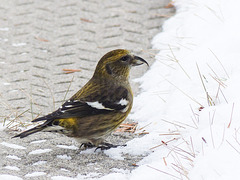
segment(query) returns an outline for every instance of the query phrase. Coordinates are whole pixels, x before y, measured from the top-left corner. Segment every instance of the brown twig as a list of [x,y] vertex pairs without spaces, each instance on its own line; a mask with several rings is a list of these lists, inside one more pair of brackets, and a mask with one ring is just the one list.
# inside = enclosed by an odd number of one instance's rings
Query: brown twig
[[234,107],[234,103],[233,102],[231,114],[230,121],[227,127],[227,128],[231,128],[230,127],[232,120]]
[[152,150],[163,145],[167,145],[169,142],[180,139],[178,138],[174,138],[166,142],[162,141],[162,144],[155,146],[149,149]]
[[64,74],[68,74],[76,72],[80,72],[82,70],[78,69],[64,69],[62,70],[66,73]]
[[122,123],[124,124],[120,124],[119,128],[114,132],[129,132],[134,133],[136,131],[137,123]]

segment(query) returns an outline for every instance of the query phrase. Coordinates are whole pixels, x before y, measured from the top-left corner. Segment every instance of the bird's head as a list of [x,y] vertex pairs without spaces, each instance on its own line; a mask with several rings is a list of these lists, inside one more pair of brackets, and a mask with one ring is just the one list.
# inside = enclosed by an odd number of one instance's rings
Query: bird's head
[[128,79],[129,75],[130,68],[133,66],[136,66],[144,64],[144,63],[148,65],[146,66],[149,66],[147,62],[143,59],[130,53],[130,51],[123,49],[118,49],[111,51],[104,55],[99,61],[95,70],[94,76],[101,77],[111,77],[119,79]]

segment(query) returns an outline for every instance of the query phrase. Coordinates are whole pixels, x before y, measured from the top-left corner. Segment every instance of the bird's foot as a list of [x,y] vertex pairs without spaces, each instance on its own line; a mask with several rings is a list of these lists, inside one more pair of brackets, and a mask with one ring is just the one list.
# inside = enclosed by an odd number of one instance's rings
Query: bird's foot
[[83,146],[84,149],[92,148],[96,146],[94,145],[90,142],[86,142],[88,143],[82,143],[80,146],[80,150]]
[[105,142],[105,143],[100,144],[95,150],[95,151],[99,149],[103,150],[107,150],[111,148],[116,148],[120,146],[127,146],[125,145],[115,145],[108,143]]

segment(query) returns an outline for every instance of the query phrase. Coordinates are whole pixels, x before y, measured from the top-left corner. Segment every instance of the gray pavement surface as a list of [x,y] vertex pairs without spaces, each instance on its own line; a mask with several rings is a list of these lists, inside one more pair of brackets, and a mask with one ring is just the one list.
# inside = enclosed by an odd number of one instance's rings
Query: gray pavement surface
[[[69,98],[88,81],[94,71],[97,61],[108,51],[119,48],[125,48],[142,57],[151,64],[153,59],[150,40],[161,30],[161,26],[165,19],[174,14],[174,8],[164,8],[170,0],[105,0],[101,1],[93,0],[40,0],[1,0],[0,9],[0,122],[7,120],[15,120],[11,128],[0,132],[0,174],[11,174],[26,179],[49,179],[53,176],[61,176],[74,177],[78,174],[98,173],[95,177],[100,177],[109,173],[114,172],[114,168],[127,170],[131,171],[144,156],[131,156],[123,153],[124,160],[112,159],[103,152],[85,153],[79,149],[79,145],[72,139],[59,134],[47,133],[39,133],[23,139],[11,139],[17,132],[12,130],[20,130],[21,124],[25,126],[37,116],[46,114],[58,108],[65,99]],[[107,138],[111,142],[117,144],[123,144],[132,139],[139,136],[126,133],[116,133]],[[132,79],[139,77],[145,72],[147,68],[137,68],[132,70],[131,79],[135,95],[138,91],[138,86]],[[64,73],[62,69],[79,69],[82,71],[68,74]],[[32,172],[41,172],[39,176],[30,177]],[[42,154],[38,149],[45,149]],[[10,144],[16,144],[22,147],[15,146]]]

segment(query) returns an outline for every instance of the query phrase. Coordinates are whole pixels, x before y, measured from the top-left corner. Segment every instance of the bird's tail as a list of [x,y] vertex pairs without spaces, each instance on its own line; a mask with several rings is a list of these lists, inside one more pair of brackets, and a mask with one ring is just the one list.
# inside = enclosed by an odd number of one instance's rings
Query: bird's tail
[[41,125],[37,126],[28,130],[25,131],[13,137],[14,138],[18,137],[23,138],[35,133],[43,130],[45,127]]

